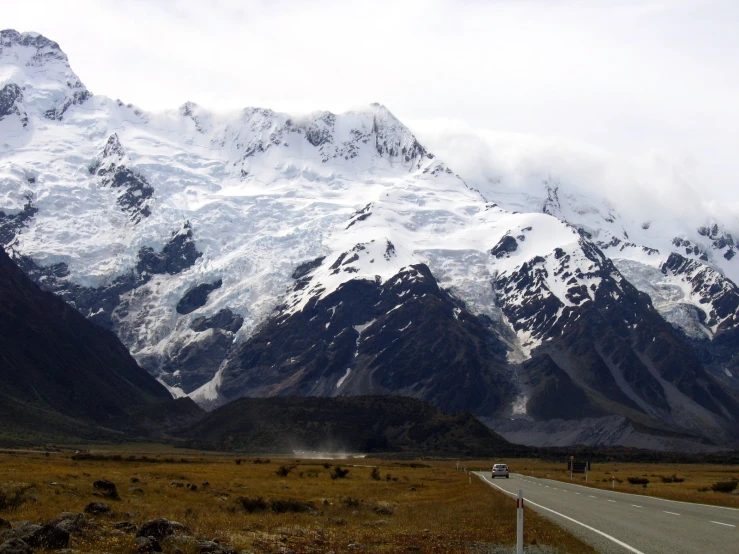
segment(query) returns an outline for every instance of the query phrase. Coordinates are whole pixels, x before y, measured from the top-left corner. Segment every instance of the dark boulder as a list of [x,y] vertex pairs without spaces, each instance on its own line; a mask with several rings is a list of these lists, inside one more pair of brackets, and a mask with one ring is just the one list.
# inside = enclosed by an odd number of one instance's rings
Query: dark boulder
[[13,528],[12,533],[15,537],[27,542],[30,537],[36,532],[40,530],[42,526],[37,524],[32,524],[27,521],[23,521],[16,524]]
[[38,530],[31,534],[26,541],[28,545],[38,548],[49,549],[56,549],[65,548],[69,545],[70,533],[57,526],[47,524],[42,526]]
[[107,498],[114,499],[119,499],[119,497],[116,486],[112,481],[101,479],[97,480],[93,483],[93,488],[97,490],[102,492],[103,496]]
[[159,518],[150,520],[141,525],[141,526],[137,532],[137,537],[152,537],[157,540],[161,540],[166,537],[174,533],[173,525],[169,520],[162,518]]
[[26,543],[23,540],[15,538],[6,541],[0,545],[0,554],[33,554],[32,548]]
[[200,554],[236,554],[236,551],[232,548],[222,545],[214,541],[202,541],[197,543],[197,552]]
[[136,532],[138,528],[134,523],[126,521],[122,521],[113,524],[113,528],[122,531],[126,533],[132,533]]
[[106,504],[97,502],[93,502],[84,507],[84,512],[93,515],[99,515],[109,513],[112,509]]
[[140,536],[135,539],[136,551],[142,553],[158,552],[162,552],[162,548],[158,542],[154,537],[148,537]]
[[63,512],[56,518],[50,521],[49,524],[70,533],[80,532],[82,530],[82,526],[84,522],[84,516],[80,513],[76,514],[71,512]]

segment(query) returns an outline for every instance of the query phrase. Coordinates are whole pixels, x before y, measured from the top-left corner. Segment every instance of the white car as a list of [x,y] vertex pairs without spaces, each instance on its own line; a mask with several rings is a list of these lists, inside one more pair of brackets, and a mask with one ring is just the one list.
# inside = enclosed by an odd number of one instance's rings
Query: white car
[[494,464],[492,470],[491,474],[491,478],[502,477],[509,478],[509,467],[505,464]]

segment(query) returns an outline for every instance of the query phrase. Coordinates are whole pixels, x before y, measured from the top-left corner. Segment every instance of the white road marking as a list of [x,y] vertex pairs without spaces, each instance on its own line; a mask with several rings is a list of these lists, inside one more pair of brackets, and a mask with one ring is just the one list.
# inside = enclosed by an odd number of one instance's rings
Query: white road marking
[[[635,554],[646,554],[629,545],[604,532],[594,528],[577,520],[536,503],[530,500],[527,500],[528,503],[550,512],[576,524],[580,525],[591,531],[592,531],[602,536]],[[489,484],[497,488],[503,492],[512,496],[516,498],[516,494],[509,492],[490,481],[485,477],[481,475],[477,475]]]
[[606,501],[613,503],[617,503],[616,502],[615,500],[610,500],[610,499]]
[[592,495],[587,495],[591,498],[596,498],[596,497]]
[[642,506],[632,504],[633,507],[642,508]]
[[724,523],[716,521],[712,521],[711,519],[711,522],[717,524],[725,526],[734,527],[736,526],[732,524],[730,524]]
[[580,493],[575,492],[576,495],[580,495]]
[[673,515],[679,516],[680,514],[674,512],[666,511],[662,511],[665,513]]
[[[670,503],[685,504],[695,507],[697,506],[716,509],[729,510],[736,512],[739,512],[739,508],[736,508],[724,506],[710,505],[708,504],[671,500],[654,496],[646,497],[652,500],[666,502]],[[597,489],[603,492],[610,494],[627,495],[641,498],[645,498],[645,495],[642,495],[620,491],[613,491],[605,489]],[[585,488],[592,491],[595,487],[581,485],[574,483],[569,483],[562,481],[564,484],[568,484],[570,486],[576,486],[581,488]]]

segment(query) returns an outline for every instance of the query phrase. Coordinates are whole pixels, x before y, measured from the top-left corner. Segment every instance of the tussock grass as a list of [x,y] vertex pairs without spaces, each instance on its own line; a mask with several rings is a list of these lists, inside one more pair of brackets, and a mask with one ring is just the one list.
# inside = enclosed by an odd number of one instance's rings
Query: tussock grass
[[[560,463],[530,459],[506,460],[512,472],[521,473],[605,489],[612,490],[614,477],[616,491],[652,496],[674,500],[718,505],[739,508],[739,495],[722,492],[731,486],[719,483],[736,483],[739,476],[739,465],[651,463],[617,463],[613,462],[593,463],[586,483],[584,474],[574,474],[572,482],[565,458]],[[491,464],[475,464],[485,470],[489,471]],[[718,484],[718,490],[713,487]]]
[[[477,551],[493,544],[512,544],[515,539],[515,501],[465,473],[455,470],[452,462],[402,463],[378,460],[317,460],[277,459],[269,461],[241,457],[242,463],[237,465],[234,457],[187,453],[188,464],[181,464],[182,453],[176,454],[176,462],[117,459],[71,459],[70,455],[0,454],[0,486],[12,485],[32,497],[10,511],[0,511],[0,516],[13,521],[46,522],[64,511],[81,512],[86,504],[97,500],[109,503],[113,513],[93,518],[96,523],[84,536],[73,536],[71,548],[82,551],[121,553],[135,551],[132,535],[112,528],[114,522],[129,521],[139,524],[160,516],[184,524],[187,534],[201,540],[217,539],[236,548],[263,554],[289,550],[298,553],[320,552],[437,553],[460,553]],[[596,551],[534,512],[527,511],[525,542],[532,544],[547,544],[573,554],[590,554]],[[94,480],[107,479],[116,484],[121,500],[109,501],[95,496]],[[196,552],[193,542],[176,545],[187,554]],[[277,475],[281,465],[296,467],[284,476]],[[350,470],[341,478],[332,478],[338,463],[341,470]],[[172,483],[197,484],[195,491]],[[391,475],[390,479],[372,479],[374,475]],[[175,546],[164,546],[170,553]]]

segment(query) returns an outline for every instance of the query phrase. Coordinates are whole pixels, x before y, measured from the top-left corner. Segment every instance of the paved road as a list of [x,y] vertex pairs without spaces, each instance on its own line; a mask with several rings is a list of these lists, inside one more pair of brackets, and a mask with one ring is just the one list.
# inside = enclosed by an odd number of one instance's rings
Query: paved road
[[512,474],[510,479],[491,479],[489,472],[476,472],[486,483],[516,497],[519,489],[523,489],[525,504],[578,536],[604,554],[738,554],[739,550],[739,509],[727,508],[680,502],[597,489],[552,480]]

